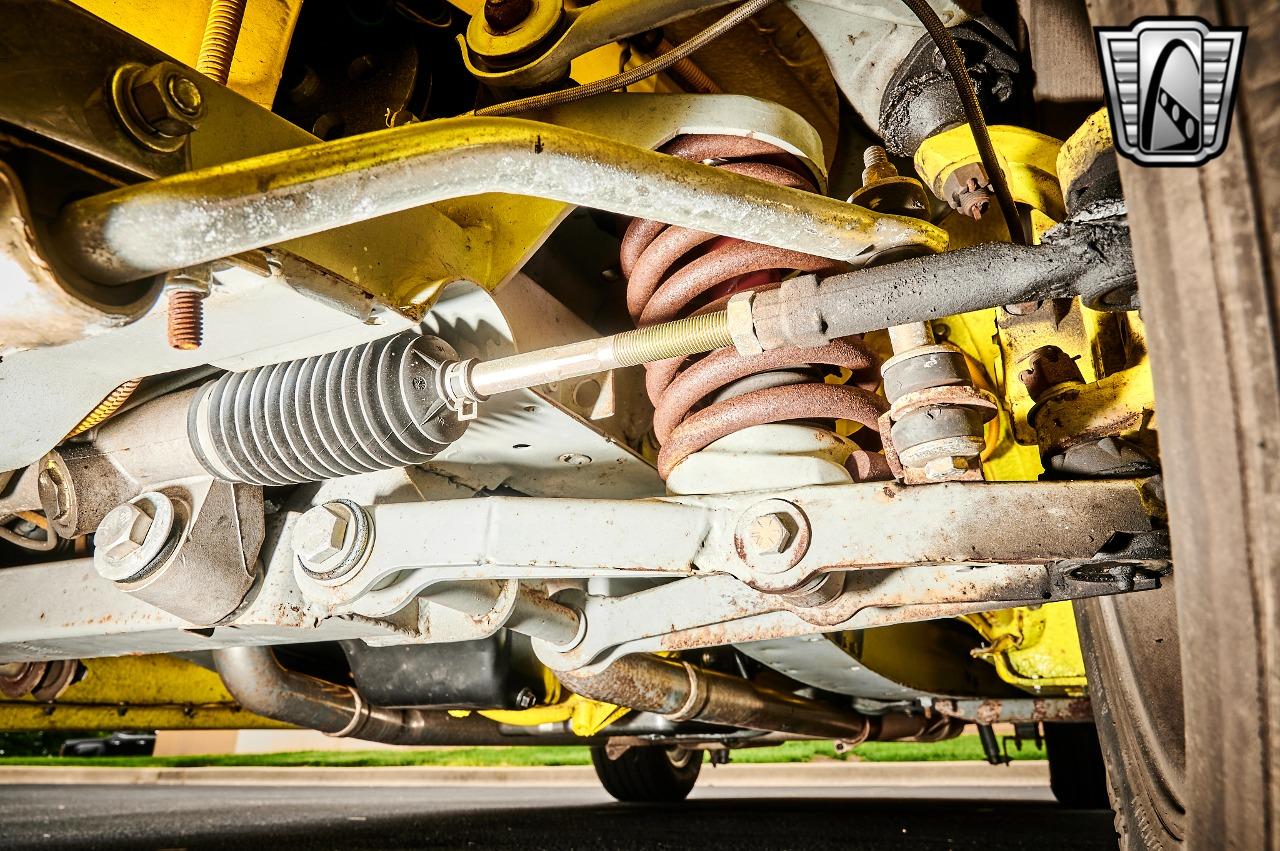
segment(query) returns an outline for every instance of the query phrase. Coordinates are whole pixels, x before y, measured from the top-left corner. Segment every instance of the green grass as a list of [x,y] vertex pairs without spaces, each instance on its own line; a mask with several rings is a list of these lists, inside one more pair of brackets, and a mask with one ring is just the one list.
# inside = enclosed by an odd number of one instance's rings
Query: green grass
[[[577,766],[590,764],[589,749],[583,746],[484,747],[441,750],[305,751],[285,753],[144,757],[55,757],[21,756],[0,757],[0,765],[86,766],[114,767],[289,766]],[[983,756],[977,736],[967,735],[952,740],[935,743],[892,742],[869,742],[854,748],[852,759],[871,762],[958,761],[982,760]],[[825,741],[797,741],[774,747],[734,750],[733,762],[743,764],[774,763],[796,763],[849,758],[835,754],[833,743]],[[1020,752],[1009,749],[1014,759],[1044,759],[1044,752],[1025,742]]]

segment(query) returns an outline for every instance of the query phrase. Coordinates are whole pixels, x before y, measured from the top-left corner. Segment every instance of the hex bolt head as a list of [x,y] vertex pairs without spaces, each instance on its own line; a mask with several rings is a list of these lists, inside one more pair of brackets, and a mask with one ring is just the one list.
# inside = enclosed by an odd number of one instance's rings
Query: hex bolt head
[[102,577],[116,582],[128,581],[152,565],[165,549],[175,526],[175,506],[167,496],[158,492],[146,492],[127,503],[117,506],[107,513],[94,533],[94,567]]
[[753,553],[757,555],[776,554],[784,552],[793,540],[793,534],[784,515],[776,513],[762,515],[754,519],[749,526],[747,539],[748,545]]
[[50,521],[57,522],[66,518],[71,513],[72,505],[69,492],[57,467],[51,465],[45,469],[41,470],[37,479],[37,484],[42,504]]
[[205,105],[198,87],[180,66],[169,62],[161,62],[138,72],[132,81],[129,92],[132,107],[138,118],[160,136],[181,137],[194,132],[205,115]]
[[295,552],[309,568],[322,570],[325,565],[338,561],[347,547],[351,524],[344,507],[325,504],[309,509],[295,524],[292,534],[292,541]]
[[522,710],[530,709],[537,705],[538,701],[537,694],[530,688],[526,687],[519,690],[515,697],[515,702],[518,708]]
[[107,558],[117,562],[140,549],[145,542],[147,534],[153,524],[153,519],[138,506],[131,503],[125,503],[111,510],[100,523],[96,532],[95,545],[102,550]]

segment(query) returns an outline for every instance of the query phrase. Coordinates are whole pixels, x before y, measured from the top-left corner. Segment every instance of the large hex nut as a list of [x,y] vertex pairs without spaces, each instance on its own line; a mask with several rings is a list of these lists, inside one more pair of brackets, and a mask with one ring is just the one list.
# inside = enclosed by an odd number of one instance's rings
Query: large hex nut
[[147,68],[134,76],[130,90],[133,106],[138,118],[157,133],[170,137],[181,137],[195,131],[206,114],[205,103],[197,85],[183,68],[171,62],[161,62]]
[[141,146],[160,153],[173,153],[182,149],[191,133],[196,130],[206,113],[206,105],[194,73],[173,62],[163,62],[147,67],[138,63],[126,63],[115,70],[110,85],[110,94],[114,113],[125,131]]

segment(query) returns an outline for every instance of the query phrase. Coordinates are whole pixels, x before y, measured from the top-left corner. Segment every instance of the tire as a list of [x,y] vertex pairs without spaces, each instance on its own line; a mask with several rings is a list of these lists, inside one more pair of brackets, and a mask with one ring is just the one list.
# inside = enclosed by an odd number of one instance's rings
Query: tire
[[616,759],[610,759],[604,747],[591,747],[592,761],[597,775],[605,790],[618,801],[632,803],[672,803],[684,800],[694,787],[700,772],[702,761],[702,751],[650,746],[629,748]]
[[1110,807],[1105,767],[1096,728],[1092,725],[1081,723],[1045,723],[1043,727],[1045,747],[1049,764],[1051,790],[1060,804],[1073,809],[1106,809]]
[[[1199,15],[1216,24],[1249,25],[1229,142],[1220,156],[1199,168],[1149,168],[1121,159],[1120,166],[1154,378],[1162,465],[1172,539],[1176,588],[1159,612],[1147,593],[1086,603],[1077,608],[1094,704],[1123,849],[1160,848],[1280,850],[1280,386],[1277,344],[1280,325],[1280,89],[1274,83],[1272,56],[1280,42],[1280,1],[1091,0],[1088,11],[1094,26],[1126,26],[1142,15]],[[1171,635],[1160,645],[1140,626],[1144,616],[1171,625],[1176,611],[1177,653]],[[1172,705],[1182,706],[1185,765],[1180,782],[1172,755],[1178,739]],[[1155,753],[1141,750],[1153,740],[1171,746]]]
[[1107,787],[1123,851],[1134,849],[1172,849],[1181,848],[1185,832],[1185,781],[1186,759],[1182,681],[1178,647],[1176,599],[1171,580],[1167,579],[1158,591],[1077,601],[1075,607],[1099,742],[1106,767]]

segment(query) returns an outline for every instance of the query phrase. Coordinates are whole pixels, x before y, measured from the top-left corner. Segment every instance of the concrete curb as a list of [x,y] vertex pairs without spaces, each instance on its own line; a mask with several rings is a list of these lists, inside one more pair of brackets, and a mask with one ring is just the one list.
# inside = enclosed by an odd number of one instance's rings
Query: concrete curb
[[[428,786],[537,786],[594,787],[599,783],[590,766],[550,767],[449,767],[421,766],[347,767],[226,767],[146,768],[27,766],[0,766],[0,785],[115,785],[360,786],[403,787]],[[937,787],[1045,786],[1048,782],[1048,765],[1042,761],[1025,761],[999,767],[973,762],[753,764],[704,767],[698,786],[713,787],[848,787],[852,786]]]

